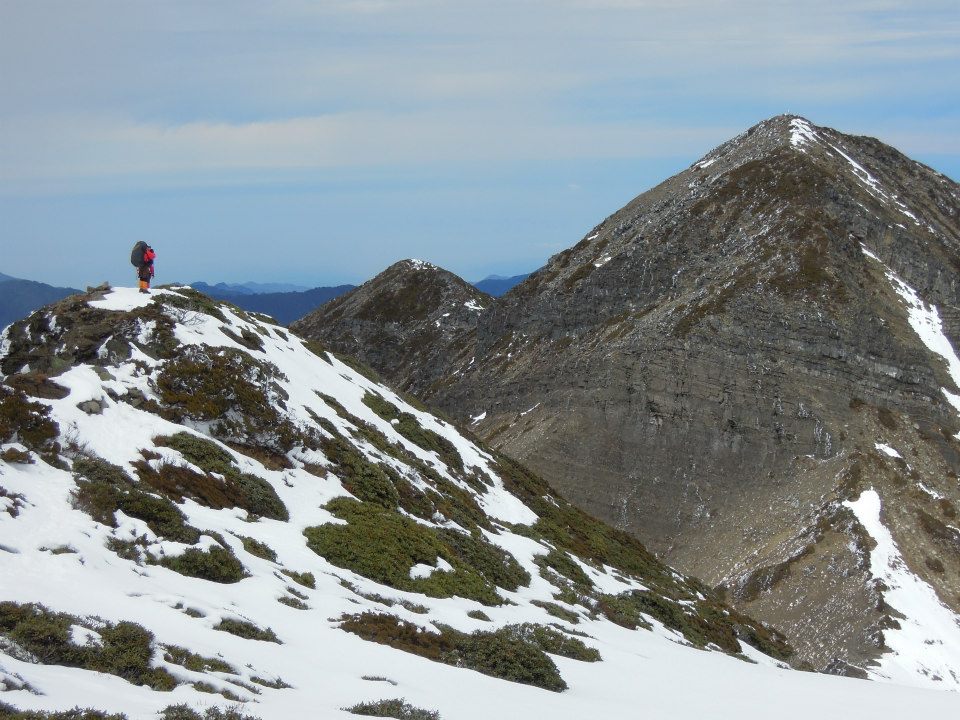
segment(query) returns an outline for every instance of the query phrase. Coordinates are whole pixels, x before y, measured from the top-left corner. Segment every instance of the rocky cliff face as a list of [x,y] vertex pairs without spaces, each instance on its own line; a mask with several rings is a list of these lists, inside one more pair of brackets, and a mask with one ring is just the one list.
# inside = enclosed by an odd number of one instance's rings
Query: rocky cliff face
[[458,363],[467,351],[480,314],[493,302],[493,298],[451,273],[429,263],[417,260],[403,260],[393,265],[360,287],[324,305],[291,325],[293,330],[306,336],[321,338],[331,349],[356,354],[365,363],[381,372],[401,389],[422,389],[424,385],[440,380],[447,369]]
[[[557,481],[562,491],[583,508],[635,534],[668,560],[728,589],[735,601],[788,632],[804,657],[816,666],[849,673],[885,661],[916,620],[905,607],[896,608],[874,552],[879,543],[850,503],[872,489],[877,493],[882,519],[911,574],[930,586],[954,613],[960,606],[960,532],[957,528],[959,443],[956,393],[960,392],[960,364],[953,351],[960,336],[960,189],[949,179],[870,138],[848,136],[797,117],[781,116],[761,123],[615,213],[480,315],[476,330],[457,339],[469,347],[446,369],[407,368],[409,386],[459,419],[477,418],[473,430]],[[918,672],[956,682],[949,671],[921,665]]]

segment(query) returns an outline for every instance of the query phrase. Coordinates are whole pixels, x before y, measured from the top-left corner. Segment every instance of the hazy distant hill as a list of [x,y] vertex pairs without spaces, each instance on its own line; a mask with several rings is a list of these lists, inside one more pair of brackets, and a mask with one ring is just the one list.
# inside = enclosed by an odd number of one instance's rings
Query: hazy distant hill
[[254,282],[236,283],[228,283],[220,282],[213,285],[201,281],[190,284],[196,289],[207,294],[212,292],[248,295],[257,294],[303,292],[309,290],[309,287],[285,283],[258,283]]
[[497,275],[492,275],[478,282],[472,283],[476,288],[487,294],[495,297],[499,297],[529,277],[531,273],[528,273],[509,277],[505,277]]
[[0,273],[0,329],[24,317],[35,309],[80,291],[75,289],[56,287],[38,282],[13,278]]
[[[212,286],[205,283],[195,283],[191,286],[214,298],[228,301],[244,309],[268,314],[279,322],[286,325],[302,317],[326,302],[355,288],[352,284],[333,287],[319,287],[299,292],[246,293],[224,290],[228,285],[221,283]],[[255,285],[247,282],[246,286]]]

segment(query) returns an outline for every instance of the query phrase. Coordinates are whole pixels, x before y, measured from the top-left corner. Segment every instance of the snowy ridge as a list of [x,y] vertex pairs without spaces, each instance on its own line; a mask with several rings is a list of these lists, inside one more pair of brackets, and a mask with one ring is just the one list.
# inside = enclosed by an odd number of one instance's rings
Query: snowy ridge
[[[102,672],[39,662],[0,636],[0,703],[54,711],[79,706],[126,713],[132,719],[156,718],[159,709],[181,702],[198,707],[244,703],[244,712],[263,718],[351,717],[341,709],[359,702],[397,697],[438,712],[443,719],[630,717],[707,717],[717,712],[750,720],[768,717],[772,706],[785,719],[858,713],[889,719],[908,711],[945,714],[960,708],[957,695],[795,672],[741,642],[742,658],[692,649],[683,635],[649,614],[644,619],[652,630],[624,628],[564,596],[562,577],[543,571],[543,558],[561,549],[534,535],[538,514],[521,498],[498,458],[450,426],[334,357],[257,317],[176,289],[145,297],[121,287],[86,306],[108,314],[105,333],[89,355],[98,362],[77,362],[53,379],[66,396],[30,400],[46,407],[59,428],[60,458],[53,464],[23,435],[0,442],[0,602],[38,603],[80,619],[69,627],[70,643],[95,648],[111,623],[135,621],[154,635],[153,664],[178,681],[171,691],[154,690]],[[218,359],[240,357],[263,364],[235,371],[245,378],[259,368],[276,419],[244,439],[287,429],[351,443],[370,463],[388,467],[418,490],[470,495],[486,517],[478,535],[506,552],[530,577],[512,590],[496,587],[501,604],[390,586],[319,555],[305,541],[306,529],[348,526],[336,503],[350,502],[347,478],[328,455],[333,445],[295,446],[282,457],[243,453],[216,438],[245,420],[232,408],[213,418],[175,418],[169,399],[170,367],[200,357],[211,374]],[[601,662],[587,662],[550,654],[569,689],[561,693],[496,678],[367,641],[340,628],[342,618],[366,611],[386,613],[434,634],[443,625],[467,633],[521,623],[551,624],[600,652]],[[179,436],[205,443],[224,465],[206,477],[224,479],[233,469],[266,482],[287,511],[289,520],[185,497],[175,506],[200,536],[193,544],[159,535],[147,521],[117,509],[110,524],[98,521],[78,506],[76,469],[84,459],[101,458],[135,478],[170,469],[202,475],[204,459],[165,439]],[[74,323],[41,311],[5,335],[5,354],[40,347],[62,348]],[[156,563],[222,547],[241,562],[246,576],[234,582],[214,582]],[[573,572],[584,573],[597,592],[611,596],[649,589],[650,583],[623,570],[560,551]],[[409,581],[425,583],[465,571],[438,555],[404,569]],[[470,516],[401,512],[410,527],[460,532]],[[246,638],[215,629],[224,621],[271,629],[279,642]],[[222,663],[215,668],[189,669],[168,651],[175,646]],[[444,441],[428,450],[409,427]],[[665,575],[680,590],[686,581],[674,572]]]

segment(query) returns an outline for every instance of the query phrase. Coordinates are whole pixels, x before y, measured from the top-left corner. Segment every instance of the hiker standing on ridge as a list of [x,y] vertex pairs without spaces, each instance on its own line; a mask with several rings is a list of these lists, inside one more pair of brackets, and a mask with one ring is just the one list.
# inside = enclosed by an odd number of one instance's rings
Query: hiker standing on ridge
[[151,280],[154,275],[154,261],[156,254],[154,250],[144,241],[138,241],[133,248],[131,255],[131,262],[137,269],[140,293],[148,294]]

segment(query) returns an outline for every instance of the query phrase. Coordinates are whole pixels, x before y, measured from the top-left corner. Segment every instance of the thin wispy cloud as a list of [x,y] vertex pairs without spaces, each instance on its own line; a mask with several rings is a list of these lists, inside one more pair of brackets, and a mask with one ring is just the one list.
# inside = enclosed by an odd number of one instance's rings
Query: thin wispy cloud
[[[427,175],[437,178],[437,191],[469,181],[475,197],[511,206],[512,228],[519,225],[521,209],[511,205],[520,191],[531,202],[567,202],[568,185],[583,186],[582,223],[688,163],[717,144],[765,117],[790,110],[850,132],[876,135],[956,176],[960,174],[960,102],[952,90],[960,85],[960,6],[953,0],[881,1],[689,0],[272,0],[130,2],[125,0],[9,0],[0,3],[0,196],[10,198],[15,231],[51,238],[61,229],[41,207],[32,216],[15,198],[98,194],[149,192],[161,189],[289,183],[303,187],[360,172],[391,179]],[[433,233],[438,247],[451,233],[412,227],[421,218],[443,213],[422,194],[418,212],[401,231],[410,237]],[[621,188],[602,206],[596,171],[602,164],[614,174],[600,184]],[[479,207],[450,216],[449,228],[471,212],[490,214]],[[226,216],[213,232],[228,236],[234,229]],[[530,236],[528,244],[566,242],[560,239]],[[476,185],[481,177],[503,177],[487,188]],[[364,191],[352,185],[350,191],[360,205]],[[480,224],[467,221],[466,238]]]

